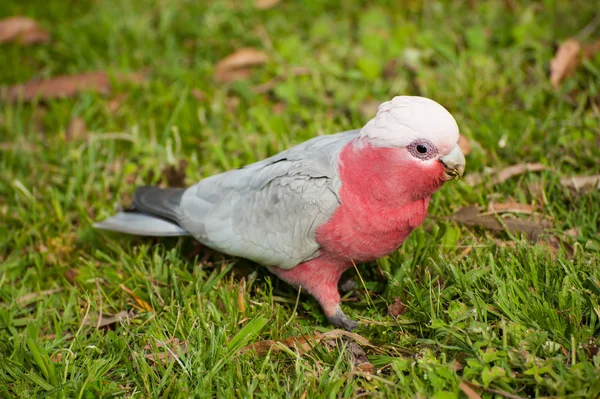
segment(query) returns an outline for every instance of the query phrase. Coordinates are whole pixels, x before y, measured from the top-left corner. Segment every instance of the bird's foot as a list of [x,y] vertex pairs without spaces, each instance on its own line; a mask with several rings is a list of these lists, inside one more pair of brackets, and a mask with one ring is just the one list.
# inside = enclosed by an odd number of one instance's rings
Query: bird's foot
[[329,322],[336,327],[344,329],[348,331],[351,331],[355,329],[359,326],[359,323],[355,321],[350,318],[343,312],[339,306],[338,306],[334,313],[328,317]]

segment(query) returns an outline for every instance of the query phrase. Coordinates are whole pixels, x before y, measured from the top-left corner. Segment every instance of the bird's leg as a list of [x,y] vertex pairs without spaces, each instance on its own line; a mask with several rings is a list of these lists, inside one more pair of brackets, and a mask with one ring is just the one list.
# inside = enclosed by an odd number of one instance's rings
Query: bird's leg
[[319,302],[331,324],[339,328],[343,328],[349,331],[359,326],[357,322],[349,318],[340,308],[340,296],[338,290],[338,282],[342,274],[349,266],[326,259],[316,258],[312,260],[301,264],[291,269],[287,270],[271,266],[270,270],[280,278],[285,281],[293,285],[302,287],[302,289],[307,291]]

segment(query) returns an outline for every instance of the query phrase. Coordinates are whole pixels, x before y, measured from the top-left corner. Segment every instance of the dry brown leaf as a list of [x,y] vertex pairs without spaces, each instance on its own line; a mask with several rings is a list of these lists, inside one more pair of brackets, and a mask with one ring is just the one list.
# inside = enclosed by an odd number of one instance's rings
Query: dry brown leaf
[[69,268],[71,269],[66,270],[64,274],[66,279],[72,284],[76,283],[75,282],[75,278],[80,274],[78,270],[74,268]]
[[50,360],[54,363],[61,363],[63,359],[63,355],[62,352],[58,352],[50,356]]
[[556,89],[560,88],[560,83],[567,77],[571,76],[580,64],[582,58],[585,59],[593,57],[596,53],[600,51],[600,40],[597,40],[591,43],[583,44],[578,40],[571,38],[560,44],[554,57],[550,63],[550,79],[552,86]]
[[185,181],[186,175],[186,169],[189,163],[185,160],[180,160],[177,165],[169,165],[165,166],[162,170],[162,176],[166,181],[167,187],[186,187]]
[[278,103],[274,104],[272,110],[275,115],[279,115],[283,114],[287,106],[284,102],[276,102]]
[[24,295],[16,300],[17,305],[24,305],[47,297],[54,294],[62,291],[62,288],[56,288],[54,289],[44,290],[39,292],[35,292]]
[[206,94],[201,90],[197,88],[193,88],[191,92],[192,96],[199,102],[202,102],[206,100]]
[[575,39],[569,39],[559,45],[554,58],[550,61],[550,82],[555,89],[558,89],[563,79],[571,75],[572,75],[579,63],[581,48],[581,43]]
[[121,289],[122,289],[129,294],[142,309],[148,312],[154,312],[154,310],[151,305],[142,299],[137,296],[133,291],[124,285],[120,284]]
[[594,175],[590,176],[574,176],[566,178],[561,178],[561,184],[567,188],[571,191],[575,193],[581,193],[593,190],[600,190],[600,175]]
[[84,119],[80,117],[74,117],[70,122],[66,130],[65,137],[65,141],[69,142],[73,140],[84,140],[87,136],[87,129],[86,124]]
[[470,174],[465,177],[465,181],[471,186],[479,184],[485,181],[488,176],[492,185],[496,185],[504,182],[515,176],[521,175],[527,172],[539,172],[547,169],[545,165],[538,163],[521,163],[501,169],[493,169],[488,173],[480,173]]
[[28,152],[32,152],[36,151],[36,145],[32,143],[18,142],[0,142],[0,151],[15,151]]
[[155,347],[149,343],[142,349],[148,350],[152,350],[162,348],[167,349],[163,352],[152,353],[145,355],[145,359],[146,358],[156,363],[161,362],[164,366],[169,362],[173,361],[178,354],[186,354],[188,351],[188,341],[181,341],[175,337],[164,342],[157,340]]
[[397,76],[400,64],[400,61],[397,59],[393,59],[388,61],[384,67],[384,70],[383,75],[384,79],[389,80],[393,79]]
[[217,82],[225,83],[248,78],[252,72],[252,67],[264,64],[268,61],[268,55],[263,51],[253,48],[241,48],[218,62],[215,67],[214,78]]
[[13,42],[24,44],[28,44],[45,43],[49,41],[50,37],[49,32],[41,28],[36,21],[30,18],[21,16],[15,16],[0,20],[0,43]]
[[467,226],[478,226],[492,231],[499,232],[509,231],[511,234],[518,233],[523,233],[532,239],[536,239],[541,234],[551,227],[549,220],[533,220],[510,218],[500,218],[494,215],[481,213],[481,208],[477,206],[468,206],[461,209],[451,216],[450,219]]
[[583,56],[583,58],[592,58],[596,53],[600,52],[600,39],[592,43],[585,45],[584,46],[582,50]]
[[469,155],[472,151],[472,146],[468,139],[464,135],[460,134],[459,137],[458,144],[462,151],[465,156]]
[[488,212],[497,213],[513,213],[530,214],[534,213],[536,208],[530,204],[526,204],[514,202],[494,203],[490,202],[488,205]]
[[268,9],[273,7],[280,3],[281,0],[254,0],[254,8],[259,9]]
[[239,284],[238,289],[238,297],[237,295],[238,308],[241,314],[244,315],[246,310],[245,301],[245,277],[242,277]]
[[[0,88],[0,99],[6,101],[16,101],[20,99],[24,101],[31,101],[37,98],[44,100],[66,97],[72,97],[83,91],[91,91],[105,94],[110,91],[110,76],[105,72],[100,71],[71,75],[67,75],[57,76],[47,80],[33,80],[29,82]],[[143,81],[144,77],[144,73],[134,73],[130,74],[116,74],[114,78],[118,81],[127,81],[135,83],[139,83]]]
[[102,315],[100,322],[97,322],[93,316],[89,314],[83,322],[84,325],[89,326],[94,326],[98,328],[106,327],[119,322],[123,320],[127,320],[130,318],[130,314],[126,311],[122,311],[112,316]]
[[458,360],[454,360],[454,362],[450,365],[449,369],[452,371],[457,372],[463,370],[464,368],[463,364],[461,364]]
[[370,362],[364,350],[360,345],[353,341],[347,341],[346,346],[346,352],[349,356],[353,368],[361,372],[370,374],[374,372],[374,366]]
[[253,344],[244,347],[240,349],[239,353],[244,353],[250,351],[254,351],[260,355],[264,355],[270,350],[274,352],[279,351],[284,347],[296,348],[300,354],[308,352],[317,344],[325,340],[332,340],[344,337],[349,338],[362,346],[371,346],[370,342],[365,338],[357,334],[342,330],[332,330],[325,333],[316,333],[312,335],[290,337],[280,340],[267,340],[259,341]]
[[392,304],[388,305],[388,314],[392,317],[396,318],[406,313],[406,306],[402,300],[400,298],[396,297],[395,299],[394,297],[394,301]]
[[129,93],[119,93],[110,100],[107,104],[107,106],[109,113],[114,114],[120,109],[123,102],[129,97]]
[[474,390],[468,385],[463,382],[459,383],[459,387],[463,392],[469,399],[481,399],[481,396]]

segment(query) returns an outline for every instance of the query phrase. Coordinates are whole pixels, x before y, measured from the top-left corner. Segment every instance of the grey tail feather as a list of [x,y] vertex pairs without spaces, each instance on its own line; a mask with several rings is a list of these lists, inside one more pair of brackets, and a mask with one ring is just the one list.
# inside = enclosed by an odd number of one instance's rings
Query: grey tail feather
[[144,186],[139,188],[134,192],[133,199],[133,208],[140,212],[163,218],[175,223],[179,224],[179,208],[182,196],[186,188],[162,188],[151,186]]
[[190,234],[178,225],[161,218],[133,211],[121,212],[101,222],[95,223],[93,226],[98,229],[113,231],[136,235],[145,236],[163,237],[174,236],[186,236]]

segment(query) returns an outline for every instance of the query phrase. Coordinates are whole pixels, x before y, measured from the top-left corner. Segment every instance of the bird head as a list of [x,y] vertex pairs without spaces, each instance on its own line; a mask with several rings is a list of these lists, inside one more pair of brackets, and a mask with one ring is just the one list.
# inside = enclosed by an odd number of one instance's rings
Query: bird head
[[462,176],[465,168],[465,156],[458,145],[459,133],[457,124],[453,116],[442,106],[429,98],[408,96],[398,96],[380,105],[376,116],[367,123],[361,130],[359,136],[359,143],[377,148],[394,149],[395,158],[402,161],[404,168],[408,167],[414,171],[421,172],[442,182],[453,179],[457,179]]

